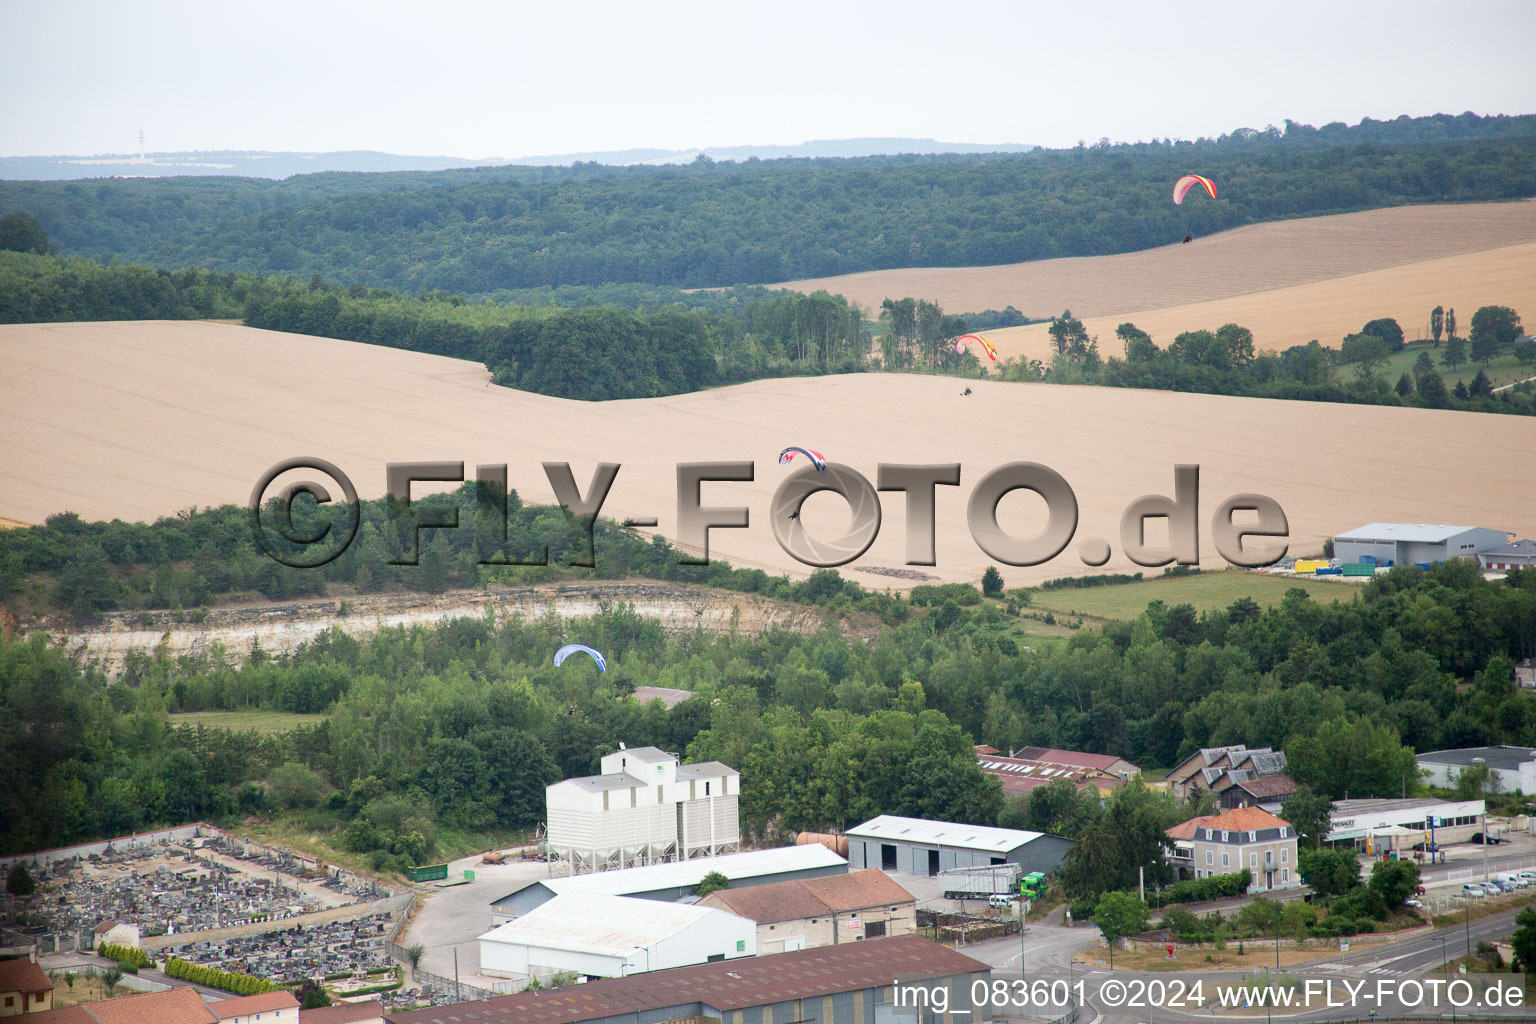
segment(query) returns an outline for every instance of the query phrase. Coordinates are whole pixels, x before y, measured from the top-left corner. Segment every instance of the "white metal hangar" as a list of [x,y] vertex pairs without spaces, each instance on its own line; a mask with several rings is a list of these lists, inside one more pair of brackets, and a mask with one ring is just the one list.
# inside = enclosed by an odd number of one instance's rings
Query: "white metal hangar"
[[677,755],[650,746],[631,749],[621,749],[601,759],[602,774],[565,780],[546,787],[547,842],[557,873],[578,874],[733,853],[739,849],[739,772],[719,762],[679,764]]
[[589,874],[572,877],[553,877],[533,881],[491,903],[493,924],[500,924],[536,908],[562,894],[599,894],[631,896],[654,901],[676,901],[688,899],[706,875],[715,871],[727,878],[733,888],[848,873],[848,862],[821,844],[808,844]]
[[481,973],[493,976],[510,977],[539,976],[567,971],[590,977],[613,977],[756,955],[756,923],[719,908],[663,903],[630,897],[595,894],[569,894],[558,896],[527,914],[479,936]]

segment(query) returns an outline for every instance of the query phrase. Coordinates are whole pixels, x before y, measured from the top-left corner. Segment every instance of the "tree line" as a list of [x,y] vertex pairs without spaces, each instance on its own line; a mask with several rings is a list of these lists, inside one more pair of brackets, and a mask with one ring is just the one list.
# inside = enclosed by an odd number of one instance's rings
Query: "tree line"
[[[829,609],[828,625],[815,633],[665,637],[658,624],[619,607],[578,623],[464,620],[353,639],[335,630],[285,657],[253,649],[238,663],[218,648],[192,656],[133,654],[122,679],[110,685],[39,636],[0,645],[0,771],[14,782],[0,799],[7,853],[179,822],[262,813],[288,814],[388,868],[429,857],[444,836],[526,828],[540,819],[543,784],[562,775],[586,774],[619,739],[722,761],[743,772],[742,818],[755,834],[850,826],[878,812],[1013,825],[1077,838],[1080,875],[1116,888],[1147,862],[1178,807],[1130,786],[1103,806],[1066,786],[1005,799],[996,782],[980,772],[971,745],[1056,747],[1117,754],[1145,767],[1169,767],[1196,748],[1238,743],[1286,750],[1291,776],[1322,800],[1397,795],[1419,787],[1414,751],[1502,743],[1536,746],[1536,711],[1514,684],[1513,661],[1536,654],[1536,573],[1518,571],[1488,583],[1471,563],[1456,562],[1426,571],[1403,565],[1363,586],[1358,600],[1320,603],[1298,589],[1267,611],[1248,598],[1208,612],[1155,601],[1137,618],[1050,641],[1031,636],[1008,602],[952,594],[925,606],[858,591],[833,570],[778,588]],[[122,566],[151,553],[172,566],[185,564],[196,534],[240,529],[219,514],[196,512],[179,525],[49,523],[7,543],[31,566],[65,564],[84,543],[115,550]],[[324,714],[325,720],[275,737],[175,725],[168,716],[182,711],[261,710]],[[573,638],[606,652],[610,671],[550,664],[552,651]],[[627,698],[641,684],[692,690],[697,695],[671,709]],[[842,630],[842,617],[866,602],[884,621],[867,641]],[[1318,809],[1287,806],[1287,814],[1317,817]]]
[[[0,182],[0,212],[25,212],[40,221],[61,252],[100,260],[127,259],[166,269],[192,265],[223,271],[265,271],[424,294],[432,289],[487,296],[501,290],[633,282],[691,288],[775,281],[910,266],[968,266],[1127,252],[1260,221],[1414,203],[1514,199],[1536,194],[1536,116],[1478,118],[1468,114],[1313,128],[1288,121],[1283,131],[1241,129],[1216,139],[1108,144],[1024,153],[701,162],[681,167],[496,168],[400,174],[312,175],[277,181],[232,178],[37,182]],[[1172,205],[1170,182],[1193,169],[1219,181],[1220,200]]]
[[[1376,372],[1391,354],[1405,347],[1403,328],[1390,318],[1378,318],[1344,339],[1338,349],[1323,346],[1316,340],[1278,352],[1256,348],[1254,333],[1238,324],[1180,332],[1163,348],[1132,322],[1121,323],[1115,330],[1125,355],[1104,358],[1082,322],[1067,311],[1052,320],[1049,332],[1055,349],[1049,367],[1038,361],[1008,360],[1002,370],[1005,380],[1084,384],[1253,397],[1411,407],[1536,416],[1536,389],[1524,384],[1497,392],[1481,368],[1470,385],[1458,380],[1455,388],[1447,387],[1439,367],[1453,369],[1471,359],[1485,364],[1506,353],[1528,363],[1536,376],[1536,344],[1522,338],[1520,314],[1507,306],[1483,306],[1473,316],[1468,340],[1454,334],[1454,310],[1439,319],[1453,329],[1437,361],[1428,349],[1421,350],[1415,364],[1394,382]],[[1359,372],[1345,380],[1340,369],[1352,366]]]

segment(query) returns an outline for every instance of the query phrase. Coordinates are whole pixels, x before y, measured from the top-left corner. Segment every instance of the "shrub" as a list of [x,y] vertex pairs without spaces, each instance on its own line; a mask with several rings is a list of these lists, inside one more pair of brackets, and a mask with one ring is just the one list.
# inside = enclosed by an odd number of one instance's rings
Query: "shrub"
[[917,606],[940,606],[946,601],[953,601],[960,606],[972,606],[980,603],[982,595],[973,585],[959,583],[936,585],[920,585],[913,588],[910,594],[910,602]]

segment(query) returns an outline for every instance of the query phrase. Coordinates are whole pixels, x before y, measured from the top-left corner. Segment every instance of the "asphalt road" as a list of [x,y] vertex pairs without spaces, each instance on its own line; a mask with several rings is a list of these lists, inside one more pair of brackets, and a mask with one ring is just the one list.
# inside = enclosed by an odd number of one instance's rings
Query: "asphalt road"
[[[1073,969],[1069,975],[1068,962],[1073,953],[1097,944],[1096,929],[1031,929],[1022,945],[1026,980],[1033,974],[1043,978],[1069,977],[1084,979],[1089,997],[1079,1024],[1152,1024],[1219,1020],[1252,1022],[1265,1019],[1261,1012],[1183,1011],[1161,1008],[1110,1007],[1094,997],[1110,979],[1125,984],[1133,997],[1140,982],[1201,979],[1208,996],[1216,985],[1232,985],[1253,975],[1242,972],[1224,971],[1173,973]],[[1285,973],[1304,978],[1337,979],[1338,1003],[1346,1003],[1344,982],[1365,983],[1364,991],[1379,995],[1378,982],[1389,986],[1426,977],[1446,960],[1465,955],[1480,942],[1511,936],[1519,908],[1401,941],[1348,953],[1337,953],[1310,964],[1286,967]],[[1406,1005],[1388,992],[1386,998],[1307,1012],[1276,1012],[1273,1019],[1291,1022],[1369,1021],[1372,1008],[1379,1020],[1407,1017],[1437,1021],[1451,1021],[1450,1006]],[[1018,967],[1021,944],[1014,937],[968,947],[965,952],[997,965],[996,977],[1011,978]],[[1523,1007],[1474,1008],[1476,1019],[1536,1020],[1536,1011]],[[1457,1020],[1469,1019],[1465,1012],[1456,1012]]]

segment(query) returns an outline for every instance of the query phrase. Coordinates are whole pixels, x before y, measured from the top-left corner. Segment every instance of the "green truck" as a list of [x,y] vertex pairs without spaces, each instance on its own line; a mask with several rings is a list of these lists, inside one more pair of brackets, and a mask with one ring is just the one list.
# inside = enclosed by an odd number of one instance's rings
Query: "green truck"
[[1047,880],[1045,874],[1040,872],[1033,872],[1022,876],[1019,885],[1019,892],[1022,897],[1033,901],[1039,899],[1044,893],[1047,887]]

